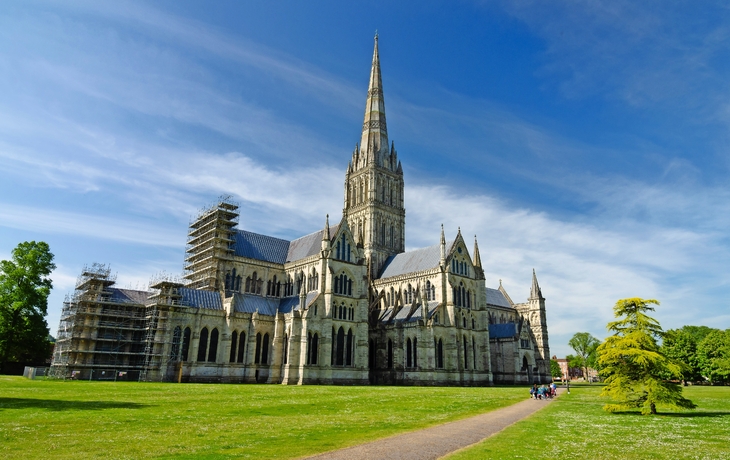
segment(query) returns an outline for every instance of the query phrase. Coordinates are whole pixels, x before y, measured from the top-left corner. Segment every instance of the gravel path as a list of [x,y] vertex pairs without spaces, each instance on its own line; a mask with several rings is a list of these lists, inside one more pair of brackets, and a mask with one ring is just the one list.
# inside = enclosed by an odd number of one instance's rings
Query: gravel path
[[510,406],[472,417],[390,437],[355,446],[318,455],[308,458],[320,460],[346,460],[353,459],[360,460],[381,459],[416,460],[437,459],[456,450],[472,445],[500,431],[506,427],[526,417],[549,404],[551,400],[535,400],[529,399]]

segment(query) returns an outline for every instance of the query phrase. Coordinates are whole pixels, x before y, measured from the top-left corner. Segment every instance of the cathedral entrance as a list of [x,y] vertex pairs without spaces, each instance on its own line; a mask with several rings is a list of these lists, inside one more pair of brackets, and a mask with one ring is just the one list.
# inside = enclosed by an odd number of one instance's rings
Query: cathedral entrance
[[523,356],[522,370],[527,372],[528,382],[529,383],[533,383],[534,379],[532,366],[530,365],[527,359],[527,356]]

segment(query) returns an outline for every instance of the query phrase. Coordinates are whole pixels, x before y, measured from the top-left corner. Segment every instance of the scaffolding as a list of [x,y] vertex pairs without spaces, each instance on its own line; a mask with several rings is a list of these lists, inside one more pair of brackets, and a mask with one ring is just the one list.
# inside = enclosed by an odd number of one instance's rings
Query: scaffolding
[[122,290],[113,287],[116,282],[116,277],[107,265],[95,263],[90,266],[85,266],[77,281],[74,294],[65,298],[52,362],[50,376],[58,378],[109,380],[136,380],[143,368],[144,360],[143,336],[146,326],[144,300],[150,294],[146,291]]
[[153,277],[149,285],[151,293],[145,308],[145,318],[146,324],[144,344],[144,359],[143,368],[139,378],[140,381],[167,381],[174,380],[179,368],[180,359],[179,350],[181,334],[169,334],[169,317],[176,307],[187,306],[179,290],[184,286],[183,278],[162,274]]
[[223,262],[232,261],[234,256],[236,227],[239,219],[238,204],[232,201],[232,196],[221,196],[216,204],[201,210],[197,216],[190,222],[186,250],[186,256],[184,264],[185,279],[189,288],[195,289],[216,290],[222,287],[218,286]]

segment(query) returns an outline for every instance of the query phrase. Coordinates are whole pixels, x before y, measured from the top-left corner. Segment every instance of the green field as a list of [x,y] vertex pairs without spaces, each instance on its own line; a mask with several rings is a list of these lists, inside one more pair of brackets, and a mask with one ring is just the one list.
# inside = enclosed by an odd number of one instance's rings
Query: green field
[[292,458],[348,446],[393,434],[412,430],[499,408],[524,399],[528,393],[525,388],[342,387],[334,386],[224,385],[28,380],[21,377],[0,376],[0,458],[52,458],[56,459],[177,457],[188,458]]
[[667,411],[656,416],[643,416],[637,413],[608,414],[600,408],[608,401],[598,398],[601,388],[597,386],[580,386],[572,388],[570,395],[564,393],[544,409],[483,442],[448,457],[448,460],[487,459],[568,459],[579,458],[602,459],[730,459],[730,387],[686,387],[683,394],[699,406],[697,410],[671,413]]

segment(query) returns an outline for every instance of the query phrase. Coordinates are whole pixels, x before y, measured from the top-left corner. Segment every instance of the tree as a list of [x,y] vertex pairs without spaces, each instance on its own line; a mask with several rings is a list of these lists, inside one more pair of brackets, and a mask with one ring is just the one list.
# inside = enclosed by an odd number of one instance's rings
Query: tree
[[50,348],[48,327],[45,318],[47,314],[47,301],[52,285],[49,275],[55,269],[54,258],[47,243],[31,241],[20,243],[12,252],[12,260],[0,260],[0,366],[4,367],[7,362],[42,362],[47,358]]
[[697,361],[703,375],[712,383],[721,383],[730,380],[730,329],[724,331],[714,330],[707,335],[700,343],[697,347]]
[[698,335],[691,332],[687,325],[680,329],[667,330],[664,335],[661,350],[667,357],[682,365],[681,377],[684,382],[700,380],[702,377],[697,355],[697,347],[699,342]]
[[659,301],[652,299],[629,298],[619,300],[614,307],[614,315],[619,320],[608,323],[607,329],[615,333],[598,346],[598,360],[606,385],[602,391],[601,396],[612,398],[617,403],[604,405],[604,410],[611,412],[636,408],[641,408],[642,414],[656,414],[656,404],[664,404],[674,408],[692,408],[696,407],[692,402],[682,396],[682,387],[665,380],[664,375],[680,376],[682,370],[681,366],[661,353],[658,341],[664,334],[658,321],[645,313],[655,309],[650,305],[659,305]]
[[574,356],[573,363],[568,363],[572,367],[579,367],[583,369],[586,380],[590,383],[590,380],[588,376],[588,367],[596,368],[596,350],[600,342],[599,340],[587,332],[578,332],[572,337],[568,343],[571,348],[577,353]]
[[562,378],[563,374],[559,364],[557,360],[551,359],[550,362],[550,367],[551,375],[553,379],[558,378]]

